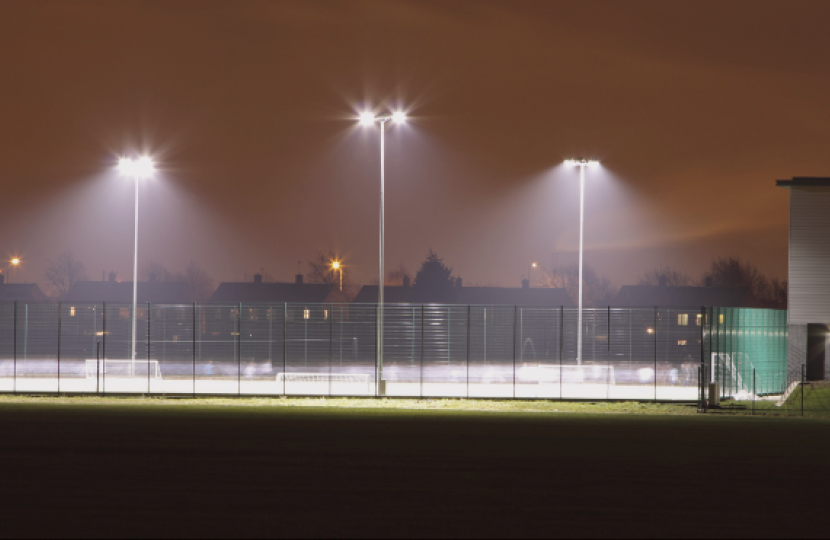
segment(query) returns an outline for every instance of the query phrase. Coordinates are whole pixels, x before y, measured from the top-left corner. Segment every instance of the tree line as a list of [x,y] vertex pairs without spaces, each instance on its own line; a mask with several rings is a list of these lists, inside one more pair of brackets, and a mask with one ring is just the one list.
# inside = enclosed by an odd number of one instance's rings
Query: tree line
[[[696,278],[687,273],[665,266],[644,272],[638,280],[637,285],[677,287],[682,286],[745,287],[757,301],[769,307],[785,310],[787,303],[787,281],[767,277],[755,265],[736,256],[720,256],[714,258],[707,269]],[[386,273],[385,286],[402,286],[407,279],[417,289],[438,293],[442,290],[457,285],[459,277],[453,275],[452,269],[430,248],[426,257],[413,277],[403,262]],[[214,280],[202,266],[192,260],[182,271],[171,271],[158,261],[151,260],[140,269],[140,279],[145,281],[186,283],[188,297],[195,302],[207,301],[214,291]],[[342,274],[342,292],[350,299],[356,297],[361,285],[353,280],[349,267],[333,249],[317,250],[308,264],[307,281],[340,287]],[[66,295],[76,282],[89,279],[84,265],[69,249],[48,262],[44,275],[47,285],[47,294],[58,299]],[[590,307],[599,307],[611,304],[619,289],[612,282],[586,263],[583,267],[583,304]],[[564,288],[576,304],[578,298],[579,272],[577,263],[549,269],[540,268],[536,274],[536,281],[530,286],[546,288]],[[340,268],[334,269],[333,261],[340,261]],[[265,282],[273,280],[267,275]]]

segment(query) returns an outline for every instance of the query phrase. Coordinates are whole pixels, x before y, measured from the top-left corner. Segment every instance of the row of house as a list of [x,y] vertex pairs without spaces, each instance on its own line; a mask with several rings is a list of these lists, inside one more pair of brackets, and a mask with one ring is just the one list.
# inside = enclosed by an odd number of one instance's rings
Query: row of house
[[[384,302],[392,304],[513,305],[540,307],[575,307],[574,302],[564,288],[496,287],[464,286],[459,278],[454,286],[439,290],[424,291],[407,283],[401,286],[384,286]],[[745,287],[669,286],[626,285],[622,287],[609,306],[613,307],[764,307]],[[293,283],[264,283],[258,274],[252,282],[222,282],[210,298],[210,303],[307,303],[311,304],[332,303],[349,303],[349,298],[335,286],[303,282],[302,275],[297,275]],[[106,281],[82,281],[75,284],[62,300],[69,303],[132,303],[133,282],[117,281],[112,277]],[[191,302],[186,283],[149,281],[138,283],[137,302],[144,304],[186,304]],[[0,277],[0,302],[41,303],[51,301],[36,284],[5,284]],[[368,285],[362,287],[352,302],[371,304],[378,301],[378,285]]]

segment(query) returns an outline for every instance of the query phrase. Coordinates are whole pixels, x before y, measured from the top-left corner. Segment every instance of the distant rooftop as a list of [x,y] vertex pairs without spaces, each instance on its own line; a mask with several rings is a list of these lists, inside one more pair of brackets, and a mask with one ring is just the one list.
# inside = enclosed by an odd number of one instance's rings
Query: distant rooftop
[[795,187],[830,187],[830,177],[794,177],[790,180],[776,180],[776,186],[788,188]]
[[341,303],[348,302],[348,298],[335,287],[328,284],[304,283],[273,283],[251,282],[222,282],[211,297],[209,302],[237,303],[241,302],[314,303]]
[[[90,303],[132,303],[133,285],[132,281],[119,282],[115,281],[78,281],[74,285],[63,299],[64,302]],[[185,282],[138,282],[137,291],[137,299],[139,303],[145,303],[176,304],[189,303],[188,286]]]

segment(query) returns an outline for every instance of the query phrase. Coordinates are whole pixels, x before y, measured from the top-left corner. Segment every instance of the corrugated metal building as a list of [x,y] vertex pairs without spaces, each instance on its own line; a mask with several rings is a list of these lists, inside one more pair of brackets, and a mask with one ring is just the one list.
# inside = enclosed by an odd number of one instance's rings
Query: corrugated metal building
[[790,193],[789,257],[788,282],[788,370],[796,372],[806,366],[807,380],[827,380],[830,363],[825,361],[830,349],[830,259],[830,178],[795,177],[790,180],[777,180],[776,186],[788,188]]

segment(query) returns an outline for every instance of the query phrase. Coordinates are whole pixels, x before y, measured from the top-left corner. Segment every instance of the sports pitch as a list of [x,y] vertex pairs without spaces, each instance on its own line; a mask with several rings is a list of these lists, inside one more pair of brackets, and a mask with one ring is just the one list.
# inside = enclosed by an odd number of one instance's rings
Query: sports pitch
[[0,511],[0,536],[218,536],[229,537],[328,536],[536,536],[828,536],[823,516],[830,436],[830,419],[711,416],[694,414],[694,407],[629,404],[590,405],[553,402],[500,402],[401,400],[182,400],[95,398],[0,398],[0,473],[5,491]]

